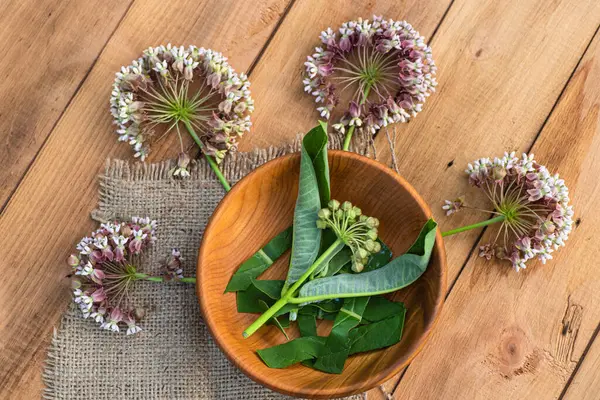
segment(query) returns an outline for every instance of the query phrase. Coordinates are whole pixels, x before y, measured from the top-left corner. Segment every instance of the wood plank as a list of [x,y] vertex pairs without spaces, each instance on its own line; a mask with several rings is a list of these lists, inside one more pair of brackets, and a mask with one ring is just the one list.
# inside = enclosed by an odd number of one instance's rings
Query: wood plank
[[[370,18],[373,14],[399,20],[408,20],[424,37],[429,38],[437,27],[451,1],[434,1],[430,0],[425,2],[380,0],[375,2],[352,3],[352,7],[342,7],[336,2],[314,2],[300,1],[295,3],[250,76],[252,84],[252,93],[256,103],[256,110],[253,115],[253,130],[240,141],[240,151],[247,151],[257,147],[275,146],[288,143],[294,139],[299,132],[305,132],[315,125],[318,116],[313,98],[304,93],[301,77],[307,55],[312,54],[314,47],[320,44],[319,37],[320,32],[330,26],[335,28],[345,21],[359,17]],[[368,399],[384,399],[387,393],[391,393],[396,385],[397,379],[368,392]]]
[[[554,259],[544,265],[533,261],[524,272],[516,273],[505,263],[487,262],[473,254],[450,294],[436,332],[422,354],[413,361],[395,393],[403,398],[558,398],[600,321],[600,287],[594,255],[597,249],[595,238],[600,222],[600,212],[596,206],[600,185],[598,178],[600,174],[600,89],[597,84],[600,74],[600,37],[598,33],[532,149],[537,160],[554,172],[559,172],[569,186],[575,210],[576,226],[565,248],[554,253]],[[563,2],[554,10],[562,21],[560,32],[568,35],[569,27],[583,28],[592,22],[596,27],[600,21],[600,4]],[[553,41],[551,24],[538,20],[539,25],[548,27],[549,32],[543,42],[545,48]],[[523,70],[535,72],[536,80],[545,75],[532,67],[523,66]],[[483,243],[493,233],[488,231],[484,235]],[[552,63],[552,57],[546,57],[546,63]],[[572,46],[575,39],[567,39]],[[424,386],[428,393],[423,396]],[[597,391],[591,394],[597,398]]]
[[[424,106],[424,111],[408,124],[397,124],[397,139],[395,143],[399,172],[411,183],[430,205],[443,230],[466,225],[480,220],[486,215],[474,212],[459,213],[446,218],[441,206],[445,199],[452,199],[465,194],[472,206],[482,206],[485,202],[464,178],[463,171],[468,163],[479,157],[501,155],[505,150],[526,151],[541,127],[594,32],[598,23],[600,9],[597,2],[557,1],[549,8],[544,0],[515,2],[456,0],[431,45],[438,67],[438,89]],[[449,266],[449,282],[455,280],[481,230],[476,230],[445,239]],[[385,132],[379,132],[375,142],[380,161],[390,163],[391,157]]]
[[567,389],[563,398],[565,400],[597,400],[600,389],[600,341],[597,336],[584,359],[581,365]]
[[71,104],[62,117],[0,218],[0,272],[4,279],[0,289],[0,349],[0,398],[38,398],[42,387],[40,376],[41,367],[52,330],[69,300],[68,281],[65,276],[68,271],[64,261],[78,239],[90,231],[95,224],[89,218],[89,213],[97,204],[97,174],[102,170],[106,157],[130,158],[130,147],[116,141],[108,106],[109,95],[115,71],[136,57],[146,46],[164,43],[192,43],[225,51],[238,69],[246,69],[258,55],[286,6],[288,0],[264,0],[246,3],[234,1],[180,1],[177,7],[166,7],[163,1],[153,0],[134,3]]
[[3,9],[0,15],[0,77],[0,159],[4,160],[0,175],[0,210],[16,187],[58,119],[98,56],[132,1],[101,1],[11,0],[3,2]]
[[430,37],[451,1],[406,1],[381,0],[368,2],[356,2],[343,6],[335,2],[320,2],[298,1],[293,7],[254,70],[251,77],[253,98],[256,104],[256,110],[253,115],[253,131],[240,141],[240,151],[247,151],[257,147],[261,148],[289,143],[300,132],[306,132],[315,125],[319,116],[315,109],[314,98],[303,92],[302,74],[306,57],[314,52],[314,47],[321,44],[319,34],[328,27],[336,28],[346,21],[360,17],[371,19],[373,14],[399,20],[407,20],[426,37]]

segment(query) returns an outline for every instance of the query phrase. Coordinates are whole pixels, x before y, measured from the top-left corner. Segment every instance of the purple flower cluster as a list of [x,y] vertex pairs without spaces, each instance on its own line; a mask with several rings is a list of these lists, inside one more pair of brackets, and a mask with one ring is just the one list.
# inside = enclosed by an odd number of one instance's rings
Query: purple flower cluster
[[338,32],[329,28],[320,34],[324,47],[316,47],[314,55],[307,57],[306,68],[303,81],[306,91],[314,96],[316,102],[320,105],[317,109],[323,118],[329,119],[334,109],[339,104],[340,94],[346,89],[352,87],[353,96],[340,122],[333,127],[342,132],[348,127],[355,129],[364,129],[373,134],[379,129],[395,122],[406,122],[420,112],[427,97],[434,91],[437,84],[435,79],[436,67],[432,57],[431,48],[424,43],[424,38],[408,23],[404,21],[385,20],[381,17],[374,16],[372,21],[360,19],[343,23]]
[[493,203],[494,208],[491,213],[504,217],[502,225],[494,241],[480,247],[480,256],[490,259],[494,256],[510,261],[517,271],[526,268],[526,262],[534,258],[538,259],[543,263],[552,258],[551,253],[565,244],[572,229],[573,207],[569,205],[569,190],[558,174],[551,174],[546,167],[537,163],[532,155],[523,154],[521,158],[517,158],[514,152],[495,159],[483,158],[469,164],[465,172],[469,175],[469,182],[484,191]]
[[134,334],[141,330],[137,323],[140,317],[141,311],[134,308],[130,301],[128,291],[133,281],[140,279],[140,275],[137,269],[140,256],[156,239],[156,222],[146,218],[133,217],[129,222],[112,222],[104,224],[89,236],[82,239],[77,246],[78,253],[70,256],[67,261],[73,272],[72,283],[74,302],[78,304],[84,318],[92,318],[100,324],[101,328],[114,331],[120,331],[120,325],[126,325],[128,334]]
[[144,51],[143,56],[124,67],[116,75],[110,100],[111,112],[118,127],[116,132],[119,136],[119,141],[129,142],[138,158],[144,160],[149,151],[148,142],[158,124],[168,127],[167,132],[175,128],[179,134],[179,123],[187,124],[195,130],[203,145],[203,151],[220,162],[228,151],[236,148],[238,138],[251,129],[250,115],[255,107],[249,91],[250,83],[244,73],[237,74],[221,53],[208,49],[194,47],[173,47],[169,44],[165,46],[151,47]]

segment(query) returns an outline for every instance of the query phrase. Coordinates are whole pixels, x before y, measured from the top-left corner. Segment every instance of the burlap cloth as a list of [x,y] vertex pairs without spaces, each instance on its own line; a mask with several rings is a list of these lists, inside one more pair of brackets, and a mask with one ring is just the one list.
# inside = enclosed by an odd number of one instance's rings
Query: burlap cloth
[[[255,383],[230,364],[215,344],[202,320],[193,284],[160,284],[148,282],[137,282],[134,294],[137,304],[147,308],[147,316],[141,323],[143,331],[133,337],[101,330],[92,319],[83,319],[77,309],[71,306],[65,314],[51,344],[43,377],[46,384],[44,398],[53,399],[279,399],[287,398]],[[225,193],[206,163],[201,161],[192,168],[191,178],[184,180],[174,180],[168,171],[174,166],[172,161],[155,164],[142,164],[113,160],[107,162],[105,173],[99,177],[99,206],[91,215],[99,221],[136,216],[148,216],[158,221],[157,235],[158,240],[148,253],[143,267],[144,271],[156,272],[162,259],[175,247],[179,248],[184,258],[184,271],[186,276],[194,276],[198,249],[204,228],[215,208]],[[223,169],[230,182],[236,182],[251,170],[269,160],[298,149],[297,141],[293,145],[232,155],[224,162]],[[355,151],[365,154],[369,146],[359,139],[355,143]],[[339,138],[332,138],[330,147],[339,147]]]

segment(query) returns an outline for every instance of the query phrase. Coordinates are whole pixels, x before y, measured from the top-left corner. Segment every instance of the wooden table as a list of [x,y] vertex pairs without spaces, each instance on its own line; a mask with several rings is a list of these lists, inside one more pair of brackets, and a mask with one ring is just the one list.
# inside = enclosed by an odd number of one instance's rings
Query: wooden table
[[[415,121],[398,127],[396,144],[399,170],[432,206],[437,220],[446,228],[474,222],[480,217],[469,212],[446,218],[439,207],[443,199],[469,192],[463,172],[466,163],[480,157],[501,155],[504,150],[531,151],[553,171],[560,171],[571,190],[577,224],[567,245],[547,264],[531,263],[528,269],[517,274],[508,265],[478,259],[476,247],[489,233],[475,230],[446,240],[450,270],[447,302],[434,334],[424,350],[402,374],[382,386],[397,399],[533,398],[600,399],[600,284],[596,235],[600,232],[600,211],[593,208],[600,197],[600,3],[596,0],[491,0],[351,1],[265,0],[248,1],[74,0],[5,0],[0,18],[0,132],[1,144],[0,197],[0,392],[5,399],[39,398],[42,388],[40,372],[52,333],[69,301],[66,258],[76,241],[94,227],[88,213],[96,206],[97,178],[107,157],[130,158],[130,148],[116,141],[107,104],[114,72],[138,56],[145,47],[162,43],[191,44],[222,50],[237,70],[249,73],[256,105],[253,131],[242,140],[240,150],[286,143],[315,124],[317,118],[312,99],[303,93],[300,77],[305,57],[317,43],[320,30],[355,17],[376,14],[409,21],[428,39],[439,67],[438,88]],[[154,148],[151,161],[173,156],[177,147],[167,141]],[[375,137],[379,161],[391,161],[384,134]],[[380,388],[369,392],[369,399],[385,398]]]

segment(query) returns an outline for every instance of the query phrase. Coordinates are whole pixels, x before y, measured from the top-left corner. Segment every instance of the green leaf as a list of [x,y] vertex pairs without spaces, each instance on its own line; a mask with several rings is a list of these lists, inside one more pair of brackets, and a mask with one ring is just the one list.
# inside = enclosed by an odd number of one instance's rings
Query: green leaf
[[237,311],[243,313],[262,313],[264,310],[259,302],[262,301],[269,305],[274,304],[279,298],[284,282],[280,280],[251,280],[249,287],[245,290],[237,292]]
[[402,334],[406,311],[403,307],[402,313],[380,321],[357,327],[350,332],[349,338],[350,354],[374,350],[394,345],[400,341]]
[[[289,318],[279,317],[283,320],[281,322],[279,318],[273,316],[266,325],[275,325],[282,333],[286,339],[286,340],[290,340],[286,332],[282,323],[283,322],[287,321],[287,326],[284,327],[289,327]],[[264,312],[265,311],[269,308],[269,306],[265,301],[261,300],[258,301]]]
[[369,259],[362,272],[367,272],[375,270],[380,268],[384,266],[389,263],[393,256],[392,252],[386,244],[382,241],[378,239],[382,249],[378,252],[371,255]]
[[266,365],[272,368],[285,368],[294,364],[315,358],[323,349],[326,338],[322,337],[309,336],[295,339],[286,343],[257,351],[260,358],[264,361]]
[[330,315],[334,318],[325,318],[326,319],[335,319],[335,317],[343,305],[343,301],[335,299],[331,300],[328,300],[316,303],[313,303],[305,305],[299,309],[299,314],[304,314],[313,315],[320,319],[324,319],[325,315]]
[[232,277],[226,288],[225,292],[233,292],[247,289],[253,280],[259,276],[267,269],[271,266],[273,262],[283,254],[292,244],[292,226],[276,236],[260,250],[242,264]]
[[329,263],[326,271],[323,277],[332,276],[338,273],[344,266],[348,265],[351,261],[352,253],[350,248],[344,247],[339,253],[335,255]]
[[381,268],[368,272],[357,274],[342,274],[313,280],[307,283],[300,289],[299,296],[293,299],[293,302],[300,303],[317,301],[335,298],[345,298],[361,296],[370,296],[392,292],[408,286],[418,279],[425,271],[429,263],[435,239],[437,223],[431,218],[423,228],[417,240],[405,254],[396,258]]
[[319,252],[321,237],[321,230],[317,227],[316,222],[318,217],[317,214],[321,206],[317,181],[314,168],[311,160],[306,150],[303,145],[301,153],[301,158],[300,173],[298,195],[294,214],[292,251],[289,270],[282,294],[286,291],[289,286],[295,282],[312,266]]
[[305,337],[306,336],[317,336],[316,316],[309,314],[298,314],[297,319],[298,326],[301,336]]
[[350,350],[349,334],[351,329],[357,326],[361,321],[363,312],[365,311],[369,298],[367,297],[346,299],[335,320],[331,331],[325,343],[324,347],[318,355],[313,367],[324,372],[335,373],[341,373]]
[[371,297],[362,317],[362,321],[368,323],[380,321],[398,315],[404,315],[406,311],[404,304],[400,302],[396,302],[389,300],[382,296],[374,296]]
[[[323,277],[332,276],[341,271],[347,273],[351,273],[351,261],[352,253],[350,248],[346,247],[332,259],[329,264],[325,274],[322,275]],[[371,255],[363,271],[366,272],[380,268],[386,265],[392,258],[392,253],[388,246],[380,240],[378,239],[382,249],[377,253]]]
[[330,201],[330,184],[329,169],[327,151],[328,136],[327,135],[327,123],[319,120],[319,125],[308,132],[303,139],[303,146],[312,161],[318,185],[321,203],[321,207],[324,207]]

